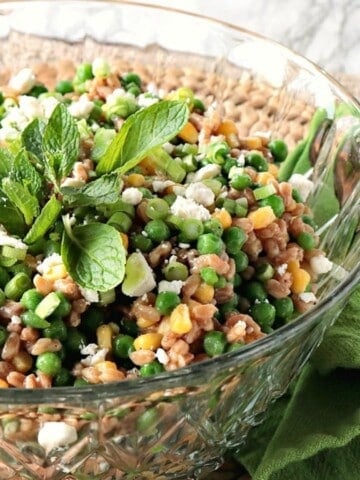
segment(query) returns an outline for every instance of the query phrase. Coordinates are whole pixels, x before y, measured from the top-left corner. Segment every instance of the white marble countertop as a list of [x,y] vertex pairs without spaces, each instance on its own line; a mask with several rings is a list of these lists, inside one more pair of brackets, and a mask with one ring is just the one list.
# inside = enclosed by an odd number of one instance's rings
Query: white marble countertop
[[142,3],[152,3],[192,11],[224,20],[247,29],[255,31],[280,42],[313,61],[329,72],[339,72],[353,74],[360,74],[360,0],[219,0],[142,0]]

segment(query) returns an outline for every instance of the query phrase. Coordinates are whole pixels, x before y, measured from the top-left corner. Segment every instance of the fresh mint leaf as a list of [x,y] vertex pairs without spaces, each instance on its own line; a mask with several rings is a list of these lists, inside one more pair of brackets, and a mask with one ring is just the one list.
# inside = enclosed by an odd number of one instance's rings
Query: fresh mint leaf
[[94,206],[112,204],[116,202],[119,198],[120,192],[120,183],[119,174],[112,174],[104,175],[80,188],[68,187],[62,187],[61,192],[64,197],[64,201],[72,206]]
[[113,140],[98,164],[97,171],[100,174],[109,173],[116,169],[123,173],[136,166],[150,151],[175,137],[187,122],[189,114],[189,110],[184,102],[176,101],[167,101],[165,100],[138,111],[129,117],[124,123],[119,132]]
[[39,211],[39,204],[37,198],[23,185],[21,183],[7,177],[2,180],[1,188],[11,203],[15,207],[23,214],[25,221],[26,225],[31,225],[34,218],[38,215]]
[[18,153],[14,159],[13,168],[11,172],[10,177],[16,181],[22,183],[34,196],[41,197],[42,189],[42,179],[39,173],[31,163],[28,157],[26,150],[23,147]]
[[45,162],[42,145],[43,141],[43,136],[46,125],[43,120],[36,118],[26,127],[22,133],[22,144],[26,150],[29,154],[32,161],[33,161],[37,168],[43,170],[44,168]]
[[4,148],[0,148],[0,178],[8,176],[11,172],[14,160],[14,155],[8,149]]
[[75,162],[78,158],[80,149],[80,135],[75,121],[64,104],[59,103],[55,108],[45,128],[43,136],[42,147],[45,164],[45,169],[48,173],[50,177],[54,176],[57,182],[68,175],[72,169]]
[[25,243],[30,244],[34,243],[45,235],[47,231],[51,228],[57,219],[60,214],[62,206],[61,202],[57,200],[54,194],[44,206],[27,234],[24,239]]
[[23,215],[21,213],[17,208],[7,202],[4,198],[0,198],[0,223],[10,234],[15,235],[22,237],[25,231],[26,226]]
[[126,252],[124,248],[118,231],[109,225],[98,223],[92,223],[71,228],[69,216],[63,218],[65,228],[62,240],[61,251],[62,258],[67,270],[74,281],[84,288],[102,292],[108,291],[121,283],[124,277],[126,258]]

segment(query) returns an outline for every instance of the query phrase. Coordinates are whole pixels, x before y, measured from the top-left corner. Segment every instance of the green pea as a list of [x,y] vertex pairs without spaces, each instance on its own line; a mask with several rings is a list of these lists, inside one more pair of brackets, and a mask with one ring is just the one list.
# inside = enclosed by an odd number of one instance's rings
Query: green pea
[[130,238],[132,249],[135,250],[139,250],[144,253],[147,253],[151,251],[153,247],[153,244],[152,239],[141,234],[135,234]]
[[214,286],[216,288],[224,288],[226,286],[227,282],[227,281],[223,276],[219,276],[218,279],[218,280]]
[[48,321],[40,317],[34,312],[30,310],[26,311],[21,316],[22,321],[26,326],[38,329],[43,329],[47,327],[50,325]]
[[0,287],[0,307],[4,305],[6,302],[6,296],[3,290]]
[[225,333],[218,331],[210,331],[205,334],[203,342],[203,346],[206,353],[211,357],[213,357],[222,354],[226,350],[227,346],[227,342]]
[[89,385],[89,382],[83,378],[76,378],[73,383],[74,387],[85,387]]
[[88,343],[85,335],[78,330],[78,329],[74,327],[70,327],[68,330],[68,336],[66,342],[66,348],[72,352],[77,353],[79,353],[81,348]]
[[262,330],[266,333],[268,333],[269,329],[275,321],[276,311],[274,306],[267,302],[259,302],[251,306],[249,313],[252,317],[260,326]]
[[200,235],[202,235],[204,231],[204,227],[201,221],[196,219],[185,219],[182,223],[180,227],[180,229],[184,243],[198,239]]
[[225,210],[227,210],[230,215],[235,215],[236,210],[236,206],[237,204],[235,200],[229,198],[225,198],[222,205]]
[[149,199],[149,200],[154,198],[154,196],[152,192],[147,188],[143,187],[138,187],[138,189],[143,195],[143,199]]
[[208,254],[215,254],[220,255],[224,249],[224,245],[223,241],[219,237],[212,233],[207,233],[202,235],[198,238],[197,245],[197,249],[201,255]]
[[134,345],[134,339],[132,336],[120,334],[115,337],[113,341],[113,351],[114,355],[120,358],[126,359],[129,358],[129,354],[133,352],[135,350]]
[[267,297],[267,293],[264,287],[261,283],[253,281],[250,282],[244,286],[244,293],[247,299],[251,302],[260,301],[264,301]]
[[268,147],[273,157],[276,162],[283,162],[286,158],[288,154],[288,148],[286,144],[283,140],[277,139],[273,139],[268,145]]
[[72,82],[67,80],[61,80],[56,84],[55,89],[55,91],[63,95],[73,92],[74,90]]
[[181,302],[179,295],[178,295],[174,292],[169,291],[165,291],[160,293],[159,293],[156,298],[155,305],[156,309],[158,310],[161,315],[169,315]]
[[245,161],[247,165],[249,165],[259,172],[269,171],[268,170],[268,163],[260,152],[254,150],[250,152],[245,155]]
[[213,286],[218,282],[219,278],[215,270],[211,267],[205,267],[200,270],[200,276],[203,281],[207,284]]
[[309,225],[315,230],[317,230],[318,226],[316,224],[314,220],[311,216],[307,215],[303,215],[302,218],[303,222]]
[[272,302],[275,308],[276,314],[277,317],[283,320],[287,320],[290,319],[294,312],[294,305],[292,299],[289,297],[284,297],[286,298],[274,299]]
[[135,338],[136,337],[138,336],[138,331],[139,331],[138,327],[136,323],[133,319],[128,319],[130,318],[123,317],[120,321],[120,330],[126,334]]
[[2,105],[4,101],[4,97],[2,92],[0,90],[0,105]]
[[219,237],[221,237],[223,233],[223,228],[221,223],[218,219],[214,218],[205,221],[204,224],[204,233],[210,233],[214,234]]
[[44,329],[43,332],[44,336],[48,338],[57,339],[63,342],[67,339],[68,332],[67,331],[67,327],[63,320],[59,318],[54,318],[48,317],[49,322],[49,326]]
[[205,111],[205,107],[204,103],[198,98],[196,96],[193,100],[193,110],[198,111],[201,113],[203,113]]
[[47,375],[53,376],[57,375],[60,371],[62,366],[61,364],[61,360],[57,354],[53,352],[44,352],[37,357],[36,362],[36,368],[41,372]]
[[234,288],[238,288],[242,283],[242,279],[241,276],[237,273],[236,273],[233,279],[233,284]]
[[176,195],[174,194],[168,194],[163,197],[163,201],[164,199],[168,204],[170,206],[174,203],[176,199]]
[[229,314],[238,311],[237,306],[231,301],[227,302],[225,302],[225,303],[219,306],[219,311],[222,317],[225,318]]
[[148,201],[146,208],[146,214],[150,219],[154,220],[163,219],[167,217],[169,213],[169,207],[168,203],[164,200],[160,198],[155,198]]
[[230,227],[226,229],[223,235],[223,240],[225,243],[226,251],[231,255],[237,254],[241,249],[245,242],[247,237],[244,231],[241,228],[233,226],[235,227]]
[[85,63],[81,64],[77,67],[75,79],[76,79],[76,83],[82,83],[93,78],[94,76],[92,70],[92,65],[89,63]]
[[169,281],[178,280],[184,281],[188,278],[189,272],[187,266],[184,264],[176,261],[172,261],[165,266],[163,270],[163,273],[165,277],[165,279]]
[[241,273],[243,271],[248,267],[249,263],[249,259],[245,252],[244,252],[240,250],[236,254],[232,255],[233,260],[234,259],[236,267],[236,271],[237,273]]
[[274,274],[274,269],[271,264],[270,264],[266,262],[258,266],[255,270],[255,275],[257,279],[263,282],[272,278]]
[[145,377],[147,377],[155,375],[160,373],[164,371],[164,369],[163,365],[156,360],[154,360],[154,361],[148,364],[142,365],[139,371],[140,372],[140,376]]
[[153,429],[158,421],[158,417],[159,417],[156,407],[153,407],[146,410],[138,417],[136,422],[137,428],[141,433],[145,433]]
[[73,384],[73,380],[74,378],[70,371],[67,369],[62,367],[54,377],[53,382],[53,386],[58,387],[65,386],[69,386]]
[[24,273],[18,273],[11,279],[7,283],[4,288],[4,292],[7,298],[17,301],[21,298],[25,291],[29,289],[32,285],[30,278]]
[[140,87],[141,85],[141,79],[139,75],[133,72],[130,72],[123,75],[122,74],[121,80],[123,84],[127,84],[134,83],[138,86]]
[[126,213],[122,212],[116,212],[108,219],[107,223],[115,228],[120,232],[127,233],[130,229],[132,225],[132,219]]
[[237,162],[235,159],[229,158],[227,159],[226,159],[224,164],[222,166],[222,171],[227,177],[232,167],[238,166]]
[[237,175],[236,175],[231,179],[230,183],[231,187],[232,187],[237,190],[242,190],[246,188],[251,186],[252,182],[251,177],[247,174],[243,173],[245,174]]
[[39,85],[36,85],[26,94],[33,97],[38,97],[42,94],[48,92],[48,89],[42,84],[37,84]]
[[68,316],[72,310],[72,306],[70,302],[62,292],[56,292],[57,297],[60,299],[60,303],[57,307],[53,313],[55,316],[64,317]]
[[166,240],[170,237],[170,230],[166,223],[162,220],[150,220],[146,225],[144,230],[146,232],[150,239],[158,243],[159,243]]
[[130,93],[136,97],[141,94],[141,90],[138,85],[136,85],[133,81],[125,86],[126,91]]
[[279,218],[282,216],[285,211],[285,207],[284,202],[281,196],[277,195],[271,195],[259,201],[258,203],[260,207],[269,206],[271,207],[275,215]]
[[5,343],[8,337],[9,333],[5,327],[4,326],[0,326],[0,347],[2,347]]
[[313,249],[316,245],[316,241],[313,235],[313,234],[306,232],[302,232],[298,235],[297,240],[297,242],[300,247],[307,251]]

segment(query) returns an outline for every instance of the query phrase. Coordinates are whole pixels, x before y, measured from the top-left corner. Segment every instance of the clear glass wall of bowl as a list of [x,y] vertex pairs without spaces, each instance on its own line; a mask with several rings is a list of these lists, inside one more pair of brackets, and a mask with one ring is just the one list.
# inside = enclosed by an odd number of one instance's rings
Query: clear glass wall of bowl
[[[151,379],[85,388],[58,388],[47,391],[0,390],[0,479],[30,479],[159,479],[192,478],[215,468],[221,463],[224,452],[244,442],[249,429],[261,421],[269,403],[284,392],[320,341],[325,328],[334,322],[349,293],[358,280],[360,177],[358,104],[333,81],[311,64],[280,46],[250,33],[198,17],[160,9],[110,2],[5,2],[0,5],[0,84],[6,83],[11,73],[25,66],[31,66],[50,84],[72,71],[73,64],[98,57],[108,58],[121,71],[137,71],[148,84],[165,92],[183,85],[193,88],[197,95],[221,114],[236,121],[242,136],[263,132],[285,139],[291,148],[306,135],[312,115],[320,107],[326,109],[328,125],[318,133],[312,156],[314,164],[312,176],[315,184],[309,204],[325,201],[329,182],[335,186],[333,201],[339,205],[339,214],[320,225],[323,247],[337,266],[333,274],[322,281],[319,292],[321,301],[311,312],[254,345],[209,361]],[[63,422],[74,428],[71,444],[59,449],[45,449],[38,443],[38,434],[45,422]],[[349,105],[354,111],[339,119],[334,119],[339,104]]]

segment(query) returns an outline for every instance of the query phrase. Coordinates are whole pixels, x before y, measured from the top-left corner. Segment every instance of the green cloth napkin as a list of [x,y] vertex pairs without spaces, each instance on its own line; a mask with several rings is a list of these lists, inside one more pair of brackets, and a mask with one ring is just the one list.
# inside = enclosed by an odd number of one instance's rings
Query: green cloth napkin
[[[322,343],[287,394],[278,400],[270,407],[265,421],[250,432],[246,445],[237,452],[236,458],[249,472],[254,480],[360,480],[360,285],[354,291],[337,321],[326,333]],[[314,116],[307,139],[288,158],[282,170],[284,178],[288,178],[295,171],[305,171],[309,168],[308,155],[310,150],[309,146],[316,130],[324,118],[324,110],[319,110]],[[349,112],[347,108],[340,108],[339,117]]]

